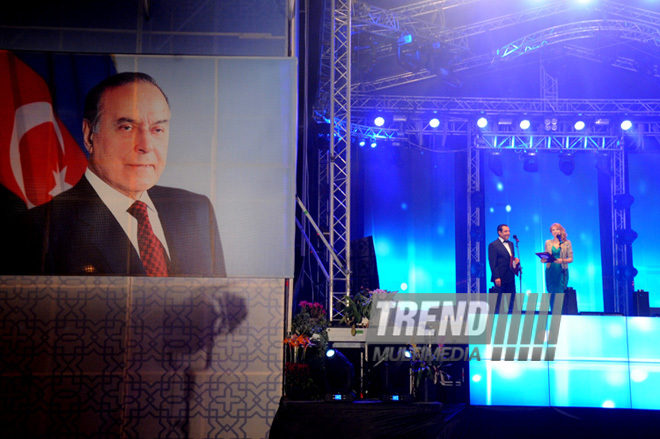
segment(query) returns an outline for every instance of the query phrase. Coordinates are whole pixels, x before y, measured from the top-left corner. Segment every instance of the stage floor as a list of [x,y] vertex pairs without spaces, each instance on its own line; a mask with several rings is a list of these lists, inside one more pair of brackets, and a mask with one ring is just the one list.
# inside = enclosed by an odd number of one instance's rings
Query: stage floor
[[377,401],[335,402],[314,402],[282,401],[271,428],[269,439],[322,438],[360,439],[403,438],[428,439],[515,438],[647,438],[660,436],[659,416],[658,411],[585,408],[527,407],[487,407],[462,404],[420,403],[384,403]]

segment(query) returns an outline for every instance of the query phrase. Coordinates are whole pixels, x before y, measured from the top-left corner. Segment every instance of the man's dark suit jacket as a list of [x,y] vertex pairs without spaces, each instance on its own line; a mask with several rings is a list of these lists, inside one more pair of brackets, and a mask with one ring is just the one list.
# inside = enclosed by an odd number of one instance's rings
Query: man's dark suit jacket
[[[28,212],[29,236],[32,241],[20,250],[28,252],[27,262],[21,261],[22,266],[18,268],[19,274],[72,275],[112,275],[145,276],[145,271],[138,254],[124,231],[84,176],[73,188],[57,196],[51,201]],[[216,277],[225,277],[226,273],[221,243],[213,208],[207,197],[180,189],[155,186],[147,192],[156,207],[163,228],[171,259],[168,269],[169,276]]]
[[[488,259],[492,274],[491,279],[494,282],[497,277],[501,279],[502,284],[507,284],[515,281],[515,277],[511,267],[511,256],[499,238],[489,244],[488,251]],[[513,255],[513,244],[510,242],[508,243]]]

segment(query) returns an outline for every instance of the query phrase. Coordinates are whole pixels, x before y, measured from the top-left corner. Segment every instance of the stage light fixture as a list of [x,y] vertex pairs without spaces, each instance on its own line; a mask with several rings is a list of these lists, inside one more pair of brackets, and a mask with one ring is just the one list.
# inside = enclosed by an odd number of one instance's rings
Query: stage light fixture
[[329,348],[326,352],[326,354],[325,354],[327,358],[331,358],[336,354],[336,350],[332,348]]
[[429,121],[429,126],[432,128],[437,128],[440,124],[440,123],[439,119],[435,118],[434,118]]
[[632,123],[631,121],[626,119],[621,122],[620,127],[623,131],[627,131],[631,129],[632,127]]
[[548,117],[544,119],[544,129],[547,131],[557,131],[558,127],[558,121],[556,117]]
[[360,140],[359,145],[360,147],[364,147],[366,145],[366,141],[364,140]]
[[633,196],[627,193],[622,194],[618,194],[614,196],[613,203],[615,209],[624,210],[630,208],[634,201],[635,200]]
[[488,166],[491,171],[494,175],[498,176],[502,176],[503,174],[503,167],[500,154],[498,153],[494,153],[489,156]]
[[575,166],[575,162],[573,156],[570,154],[562,154],[559,158],[559,168],[561,172],[565,175],[570,176],[574,172]]
[[581,120],[579,120],[574,124],[574,128],[576,131],[580,131],[583,130],[585,127],[585,122]]
[[622,245],[629,245],[633,243],[638,237],[638,233],[631,229],[620,229],[622,230],[617,230],[615,234],[615,238],[616,242]]
[[483,129],[484,128],[488,125],[488,120],[484,117],[480,117],[477,121],[477,125],[478,127]]
[[379,116],[374,119],[374,125],[380,127],[384,125],[385,121],[385,119],[381,116]]
[[372,148],[376,148],[377,146],[377,142],[374,140],[372,140],[370,144],[371,149]]
[[338,350],[332,349],[335,353],[329,358],[327,354],[330,350],[326,351],[325,366],[325,378],[326,392],[325,401],[352,401],[356,398],[352,390],[355,377],[354,365]]
[[527,130],[530,126],[531,125],[529,120],[528,119],[524,119],[520,121],[519,125],[522,130]]
[[618,279],[626,281],[630,281],[634,279],[634,277],[638,274],[638,270],[630,264],[622,265],[616,268],[616,275]]
[[524,171],[529,172],[538,172],[539,168],[539,166],[536,155],[532,153],[530,154],[526,154],[528,155],[524,158],[523,167]]

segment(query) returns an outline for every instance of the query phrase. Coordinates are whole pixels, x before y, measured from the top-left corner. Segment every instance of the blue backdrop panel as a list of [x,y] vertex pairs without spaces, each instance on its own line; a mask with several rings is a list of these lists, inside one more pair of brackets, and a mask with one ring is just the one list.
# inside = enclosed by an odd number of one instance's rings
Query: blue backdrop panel
[[642,154],[629,154],[628,169],[630,194],[634,196],[635,200],[631,207],[631,227],[638,233],[638,237],[633,244],[633,265],[639,271],[635,279],[635,288],[649,291],[649,301],[651,307],[660,307],[660,262],[657,251],[660,246],[660,236],[657,232],[657,220],[660,216],[660,203],[658,203],[657,195],[660,191],[660,181],[657,177],[658,169],[660,169],[660,153],[650,153],[646,152]]
[[455,292],[456,275],[455,270],[454,163],[452,154],[430,154],[411,149],[388,147],[371,148],[367,146],[359,149],[359,154],[364,170],[364,236],[373,235],[381,288],[392,290],[406,291],[412,293]]
[[[539,168],[538,172],[527,172],[523,170],[524,156],[513,151],[503,151],[501,157],[503,175],[497,176],[489,169],[490,154],[483,154],[484,174],[486,244],[497,238],[497,224],[506,223],[510,226],[512,235],[516,234],[520,240],[520,257],[523,268],[523,291],[545,292],[544,266],[534,253],[544,251],[544,241],[552,238],[549,229],[552,223],[558,222],[564,226],[572,243],[575,261],[569,266],[569,286],[577,290],[578,311],[603,311],[603,293],[601,264],[597,177],[595,163],[595,156],[591,154],[578,154],[574,157],[575,169],[571,176],[564,175],[558,168],[559,155],[554,153],[539,153],[536,158]],[[489,281],[491,273],[488,267],[487,274]]]

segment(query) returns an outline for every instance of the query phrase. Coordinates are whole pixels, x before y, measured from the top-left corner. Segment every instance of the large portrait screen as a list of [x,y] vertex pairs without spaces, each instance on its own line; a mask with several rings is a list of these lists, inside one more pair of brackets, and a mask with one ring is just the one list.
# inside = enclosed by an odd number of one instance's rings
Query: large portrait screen
[[3,274],[74,275],[149,275],[153,276],[293,278],[293,227],[295,179],[296,60],[288,58],[241,58],[0,52],[0,62],[0,109],[3,127],[0,131],[0,181],[3,207],[0,219],[10,249],[3,264]]

